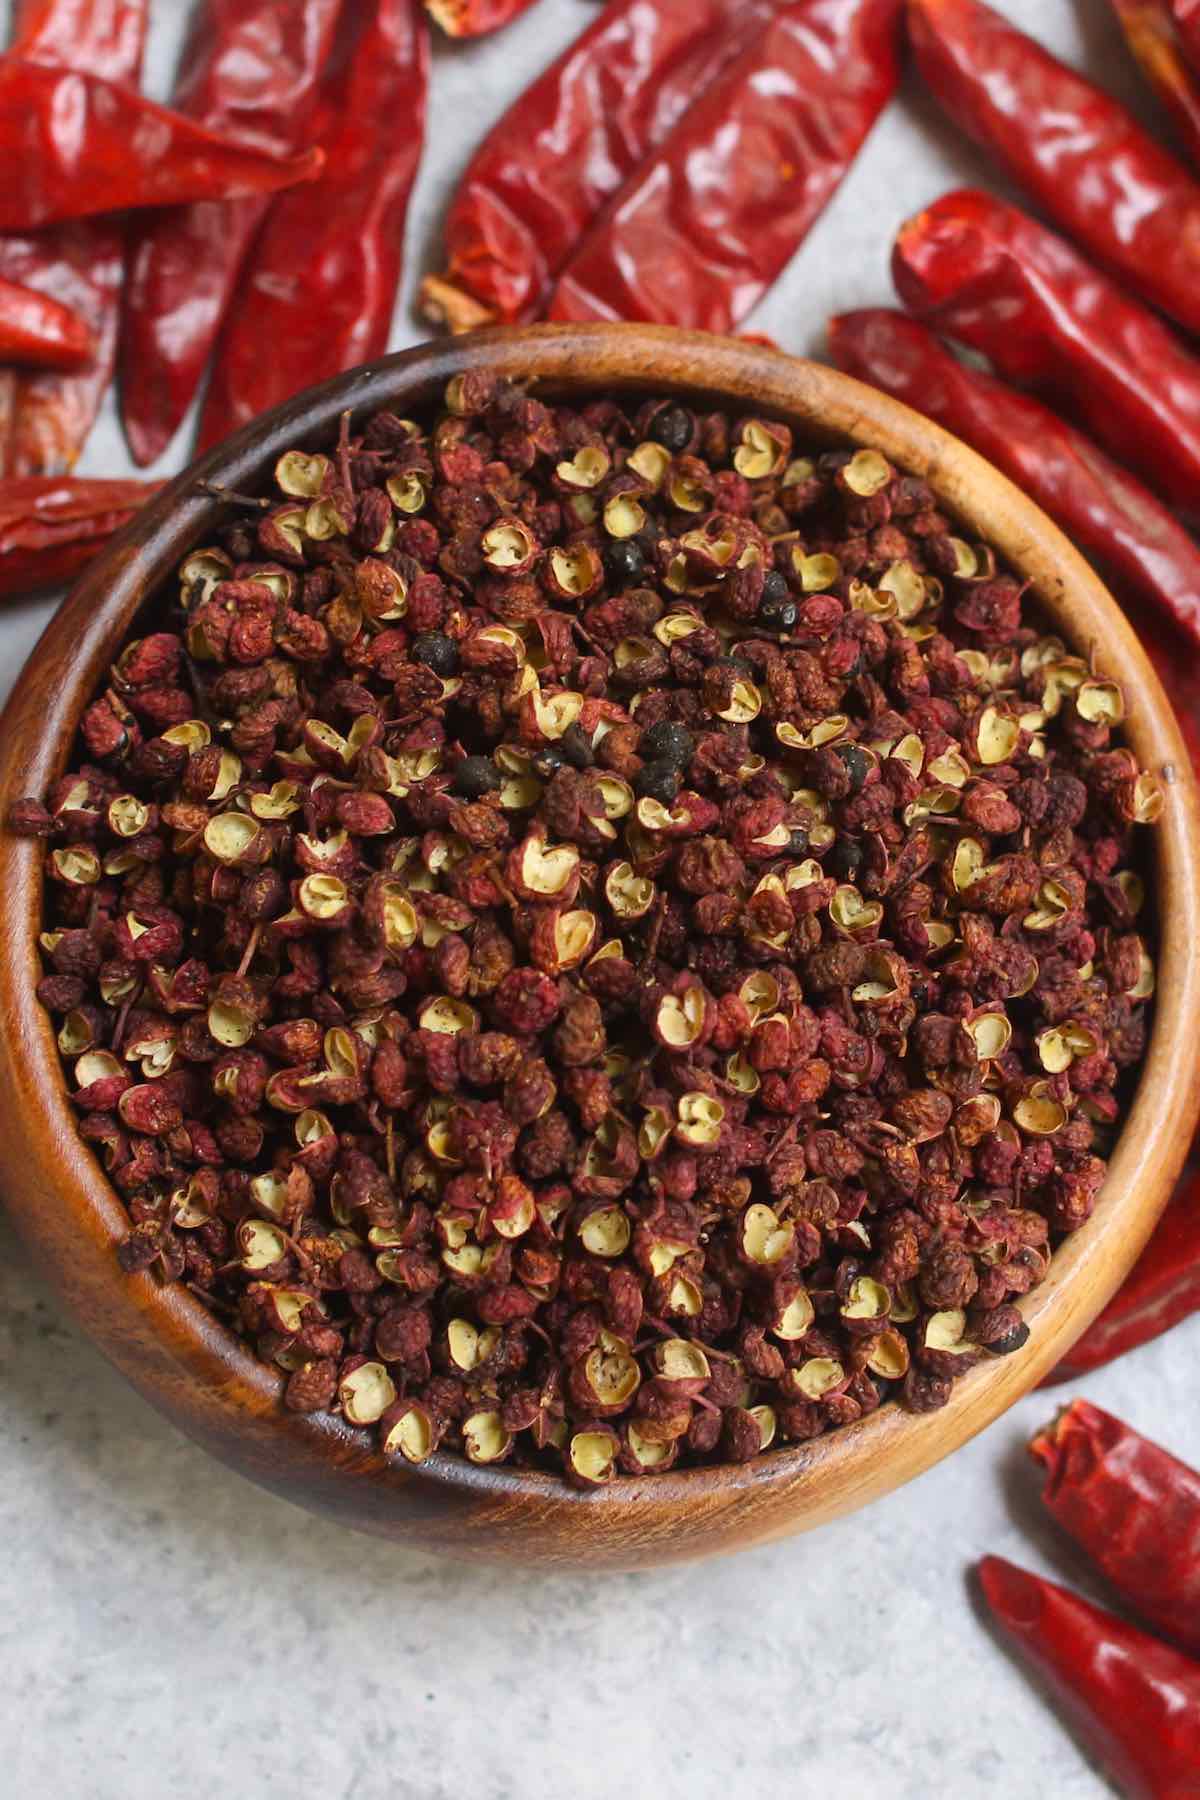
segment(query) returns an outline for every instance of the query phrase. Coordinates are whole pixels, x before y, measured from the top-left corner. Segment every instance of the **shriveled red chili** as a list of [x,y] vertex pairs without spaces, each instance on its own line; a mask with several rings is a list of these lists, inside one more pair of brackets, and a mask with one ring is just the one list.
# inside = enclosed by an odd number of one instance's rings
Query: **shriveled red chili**
[[1171,12],[1180,35],[1180,40],[1186,54],[1194,67],[1200,70],[1200,5],[1197,0],[1170,0]]
[[534,4],[534,0],[424,0],[425,8],[431,19],[448,35],[454,38],[475,38],[489,33],[512,21]]
[[933,328],[983,352],[1001,377],[1036,389],[1049,404],[1069,409],[1118,460],[1138,468],[1150,486],[1175,505],[1200,516],[1200,360],[1160,318],[1085,259],[1068,242],[1021,211],[978,189],[949,193],[901,227],[893,253],[893,278],[906,307]]
[[1200,329],[1200,186],[1118,101],[1067,66],[979,0],[909,0],[909,29],[922,77],[961,129],[999,162],[1049,216],[1135,290],[1192,330]]
[[415,0],[372,0],[371,5],[348,8],[318,110],[317,135],[327,148],[328,174],[318,186],[283,197],[274,204],[242,278],[238,300],[221,341],[201,421],[199,443],[204,448],[301,388],[379,354],[385,349],[399,278],[407,204],[420,156],[428,70],[428,37]]
[[1200,160],[1200,83],[1188,62],[1171,9],[1170,0],[1111,0],[1132,56],[1173,120],[1177,136],[1194,161]]
[[1061,1587],[991,1555],[981,1560],[978,1572],[983,1595],[997,1625],[1047,1685],[1084,1747],[1129,1800],[1178,1800],[1195,1793],[1200,1759],[1200,1666],[1167,1645]]
[[1116,1296],[1052,1373],[1045,1386],[1075,1380],[1168,1331],[1200,1309],[1200,1161],[1194,1153],[1148,1245]]
[[[81,448],[112,374],[124,249],[122,226],[112,219],[96,217],[29,234],[0,236],[0,275],[70,307],[83,318],[93,337],[93,353],[87,368],[73,373],[0,371],[0,476],[57,473],[70,467]],[[14,48],[30,60],[83,67],[114,82],[137,83],[147,20],[147,0],[26,0],[14,17]]]
[[509,323],[535,315],[548,295],[550,284],[610,196],[669,131],[769,12],[768,0],[611,0],[596,20],[518,99],[477,148],[451,203],[444,227],[445,272],[422,283],[421,302],[425,318],[459,331],[496,319]]
[[897,311],[870,309],[842,315],[829,323],[830,351],[837,366],[922,410],[998,465],[1052,516],[1081,548],[1098,558],[1122,581],[1186,631],[1192,647],[1200,640],[1200,548],[1147,488],[1083,434],[1061,420],[1038,401],[960,363],[925,326]]
[[268,193],[316,177],[324,159],[317,147],[287,158],[247,149],[115,83],[78,68],[60,68],[11,54],[0,58],[0,143],[5,149],[7,179],[0,187],[0,231],[30,231],[58,221],[126,209]]
[[159,485],[126,480],[84,480],[43,477],[0,481],[0,596],[25,595],[66,579],[95,555],[112,534],[126,523]]
[[[134,461],[144,465],[163,452],[191,404],[230,300],[246,252],[270,202],[261,195],[234,201],[206,201],[149,215],[131,249],[122,327],[122,417]],[[342,0],[210,0],[199,12],[173,98],[177,109],[209,130],[228,134],[248,147],[281,155],[300,148]]]
[[91,353],[92,337],[81,317],[69,308],[31,288],[0,278],[0,356],[4,361],[56,368],[76,368],[86,363]]
[[1077,1399],[1030,1442],[1030,1452],[1048,1472],[1041,1499],[1053,1516],[1146,1622],[1194,1655],[1200,1655],[1200,1473],[1087,1400]]
[[896,90],[899,0],[795,0],[777,13],[689,110],[675,130],[622,188],[560,276],[547,313],[553,319],[636,319],[728,332],[746,316],[795,252],[848,171],[878,115]]

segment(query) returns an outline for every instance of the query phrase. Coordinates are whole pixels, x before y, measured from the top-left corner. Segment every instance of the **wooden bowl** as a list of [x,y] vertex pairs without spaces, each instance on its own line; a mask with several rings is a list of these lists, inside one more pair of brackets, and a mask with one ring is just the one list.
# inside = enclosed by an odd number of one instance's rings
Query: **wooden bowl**
[[0,1001],[9,1055],[0,1095],[0,1180],[12,1217],[43,1270],[102,1350],[160,1411],[219,1458],[279,1495],[346,1524],[461,1557],[590,1569],[646,1566],[740,1548],[821,1524],[883,1495],[933,1464],[995,1419],[1049,1370],[1117,1289],[1157,1219],[1185,1156],[1200,1105],[1196,1074],[1200,986],[1197,810],[1191,767],[1167,701],[1130,628],[1096,575],[1043,513],[985,461],[917,413],[835,371],[738,341],[649,327],[600,325],[494,330],[397,354],[311,390],[241,432],[154,499],[78,582],[24,669],[4,717],[0,817],[19,795],[41,794],[66,765],[78,717],[146,598],[155,594],[189,548],[209,538],[222,509],[200,482],[257,489],[284,448],[331,441],[343,408],[415,413],[435,402],[450,376],[484,367],[557,395],[638,388],[785,416],[804,440],[876,445],[898,466],[928,480],[942,503],[1029,579],[1045,612],[1063,637],[1122,682],[1130,705],[1126,740],[1166,787],[1166,813],[1156,832],[1159,981],[1153,1028],[1141,1080],[1094,1217],[1056,1253],[1049,1277],[1022,1307],[1032,1332],[1026,1349],[964,1376],[943,1411],[915,1418],[891,1403],[860,1423],[745,1465],[673,1472],[582,1494],[544,1473],[479,1468],[445,1454],[416,1471],[384,1461],[368,1434],[332,1417],[287,1415],[279,1405],[280,1380],[185,1289],[121,1273],[114,1252],[127,1230],[125,1210],[76,1132],[50,1024],[35,1000],[42,858],[37,842],[0,836],[0,874],[9,921],[0,946]]

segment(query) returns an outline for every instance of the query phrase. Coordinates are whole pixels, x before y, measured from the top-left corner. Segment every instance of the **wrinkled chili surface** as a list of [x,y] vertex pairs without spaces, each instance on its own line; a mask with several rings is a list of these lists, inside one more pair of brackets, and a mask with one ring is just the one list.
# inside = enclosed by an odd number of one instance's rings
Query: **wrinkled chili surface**
[[1141,927],[1135,826],[1156,818],[1162,796],[1120,742],[1121,688],[1037,625],[1017,580],[876,450],[815,451],[771,419],[735,418],[656,398],[555,407],[474,374],[452,382],[436,421],[378,414],[325,453],[302,445],[280,459],[269,501],[232,507],[213,544],[193,552],[83,718],[76,767],[11,821],[44,841],[43,1003],[54,1013],[72,1106],[131,1215],[122,1266],[187,1284],[284,1376],[284,1405],[377,1426],[387,1453],[418,1462],[437,1449],[561,1470],[581,1485],[695,1462],[741,1460],[859,1418],[893,1395],[918,1412],[944,1404],[956,1374],[1025,1342],[1016,1300],[1044,1277],[1053,1244],[1090,1216],[1121,1107],[1122,1077],[1144,1054],[1153,969]]

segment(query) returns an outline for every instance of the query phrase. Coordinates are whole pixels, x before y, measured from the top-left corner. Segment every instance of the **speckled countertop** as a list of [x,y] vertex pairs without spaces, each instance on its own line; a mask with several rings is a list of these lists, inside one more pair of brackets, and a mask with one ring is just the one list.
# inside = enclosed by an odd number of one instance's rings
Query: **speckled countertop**
[[[652,1789],[661,1800],[748,1800],[757,1796],[1090,1800],[1108,1792],[1034,1688],[992,1641],[971,1598],[965,1572],[982,1551],[996,1551],[1087,1586],[1087,1572],[1038,1517],[1034,1472],[1021,1447],[1055,1402],[1035,1395],[938,1468],[869,1510],[814,1535],[711,1565],[599,1580],[464,1568],[355,1536],[270,1498],[208,1459],[151,1411],[98,1356],[35,1277],[0,1215],[0,1793],[18,1800],[208,1800],[219,1794],[361,1800],[601,1800]],[[790,349],[818,352],[828,312],[890,298],[885,259],[893,225],[951,183],[987,177],[925,99],[910,91],[890,112],[811,240],[751,322]],[[417,340],[408,295],[470,144],[526,82],[594,14],[593,0],[547,0],[491,43],[437,56],[430,136],[409,230],[410,281],[393,326],[396,348]],[[1200,1464],[1194,1368],[1200,1348],[1200,1317],[1085,1383],[1081,1390]],[[1136,93],[1103,0],[1000,0],[1004,11],[1128,96]],[[166,98],[189,3],[154,0],[148,88]],[[42,603],[7,608],[0,623],[0,689],[9,688],[51,609]],[[121,474],[129,468],[111,404],[80,465],[85,473]],[[178,447],[160,466],[168,474],[185,460]]]

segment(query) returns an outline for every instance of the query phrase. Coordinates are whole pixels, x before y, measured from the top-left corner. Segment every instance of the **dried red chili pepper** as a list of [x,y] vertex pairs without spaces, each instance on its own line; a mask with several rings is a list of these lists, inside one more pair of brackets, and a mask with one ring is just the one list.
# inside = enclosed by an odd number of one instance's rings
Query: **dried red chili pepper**
[[58,221],[137,207],[160,206],[270,192],[315,178],[324,163],[321,151],[315,147],[289,158],[263,154],[210,131],[132,91],[77,68],[64,69],[10,54],[0,59],[0,142],[5,146],[9,177],[0,188],[0,231],[29,231]]
[[124,480],[77,480],[39,477],[0,481],[0,596],[23,595],[62,581],[94,556],[111,535],[128,521],[159,484]]
[[492,32],[519,16],[533,4],[535,0],[424,0],[425,8],[431,18],[448,35],[455,38],[475,38]]
[[799,246],[849,169],[876,118],[896,89],[899,0],[796,0],[781,8],[690,109],[662,146],[621,189],[560,276],[547,315],[554,319],[633,319],[728,332],[745,317]]
[[[72,374],[0,372],[0,475],[29,475],[69,468],[80,450],[112,374],[125,240],[119,222],[93,217],[29,235],[0,237],[0,276],[28,286],[78,312],[92,333],[94,349],[88,368]],[[14,48],[30,60],[84,67],[114,82],[137,82],[147,21],[147,0],[28,0],[16,13]]]
[[1195,0],[1170,0],[1172,16],[1178,30],[1183,48],[1193,66],[1200,70],[1200,4]]
[[909,27],[921,75],[960,128],[987,151],[1070,235],[1141,294],[1192,330],[1200,329],[1200,187],[1114,98],[1062,63],[980,0],[909,0]]
[[1200,159],[1200,85],[1187,60],[1168,0],[1111,0],[1131,53],[1156,94],[1172,117],[1179,139],[1195,159]]
[[1079,1398],[1030,1441],[1030,1452],[1048,1471],[1041,1499],[1054,1517],[1147,1623],[1191,1653],[1200,1656],[1200,1474],[1099,1407]]
[[[142,227],[131,251],[122,325],[122,417],[134,461],[144,465],[164,451],[194,397],[245,256],[269,202],[260,196],[233,201],[204,201],[152,215]],[[177,109],[209,130],[227,134],[248,147],[282,156],[300,147],[342,0],[210,0],[199,12],[173,98]]]
[[205,448],[298,389],[379,354],[385,349],[400,271],[407,203],[421,153],[428,64],[428,38],[414,0],[377,0],[369,7],[349,7],[322,94],[317,133],[327,150],[328,174],[316,187],[287,195],[274,204],[242,278],[239,298],[220,344],[200,425],[199,442]]
[[1044,1386],[1076,1379],[1163,1334],[1200,1309],[1200,1162],[1194,1154],[1145,1250],[1116,1296],[1054,1370]]
[[86,363],[92,351],[92,339],[84,321],[69,308],[33,289],[0,278],[0,357],[6,361],[56,368],[76,368]]
[[1000,1558],[989,1555],[979,1562],[980,1585],[992,1615],[1006,1636],[1039,1673],[1089,1753],[1130,1800],[1177,1800],[1196,1791],[1196,1772],[1200,1765],[1200,1666],[1167,1645],[1066,1590]]
[[1082,257],[1068,242],[1019,210],[978,189],[948,193],[901,228],[893,253],[893,278],[901,299],[924,323],[983,352],[1003,378],[1035,388],[1049,404],[1068,408],[1119,459],[1140,469],[1148,483],[1174,504],[1200,515],[1200,362],[1168,325]]
[[511,322],[537,314],[554,278],[610,196],[667,134],[745,39],[769,14],[768,0],[615,0],[519,98],[476,150],[450,206],[444,229],[446,273],[425,280],[420,294],[424,317],[457,331],[495,319]]
[[1106,564],[1125,583],[1188,633],[1191,645],[1200,640],[1200,549],[1161,503],[1130,473],[1036,400],[960,363],[926,327],[896,311],[872,309],[842,315],[829,323],[830,351],[837,366],[923,411],[993,461],[1047,511],[1080,546]]

